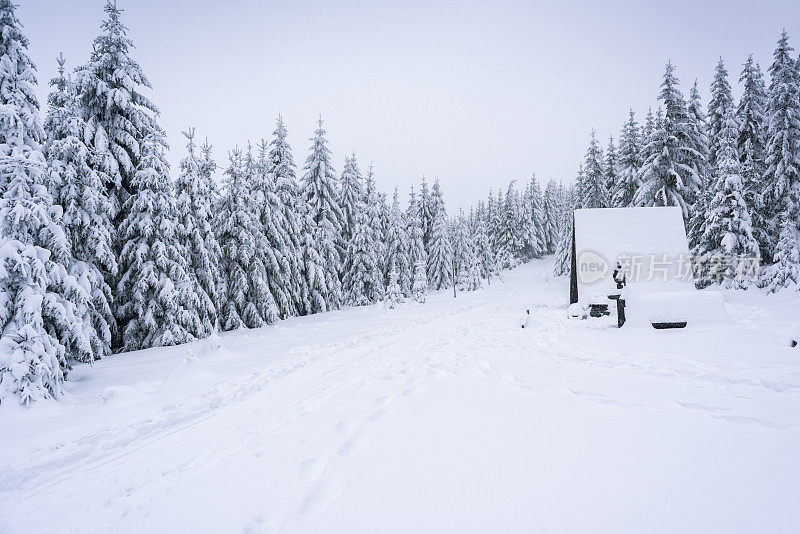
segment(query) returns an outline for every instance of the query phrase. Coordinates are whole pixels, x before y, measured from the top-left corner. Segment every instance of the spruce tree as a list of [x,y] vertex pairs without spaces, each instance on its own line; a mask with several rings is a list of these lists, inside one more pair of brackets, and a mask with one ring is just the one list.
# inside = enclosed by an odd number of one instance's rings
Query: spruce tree
[[[416,195],[412,185],[407,215],[407,229],[408,243],[407,254],[408,262],[411,273],[411,279],[409,285],[413,294],[414,292],[414,285],[417,279],[417,268],[418,264],[423,265],[423,275],[427,267],[427,255],[424,245],[422,224],[420,218],[420,211]],[[427,288],[427,279],[424,286]]]
[[746,287],[746,281],[737,276],[736,258],[758,258],[758,244],[753,236],[750,212],[743,195],[743,180],[741,174],[741,163],[736,149],[739,129],[734,116],[734,109],[728,108],[718,135],[719,139],[713,188],[715,193],[709,202],[703,225],[704,231],[696,248],[696,253],[702,266],[710,270],[705,273],[711,280],[721,282],[727,287]]
[[339,198],[338,186],[335,171],[330,162],[330,151],[327,145],[326,133],[320,116],[317,129],[311,140],[310,153],[306,160],[302,181],[308,205],[308,214],[313,222],[310,242],[306,244],[316,247],[325,284],[316,278],[317,273],[311,277],[318,291],[325,289],[323,296],[326,310],[338,309],[343,300],[343,295],[340,275],[342,271],[341,260],[342,255],[340,234],[342,225],[342,215]]
[[639,174],[641,185],[635,197],[635,204],[643,206],[680,206],[686,220],[691,216],[691,208],[700,187],[700,179],[696,170],[696,160],[702,157],[695,148],[691,135],[691,125],[684,99],[678,87],[678,81],[674,73],[674,66],[668,62],[660,96],[666,111],[661,121],[657,120],[655,129],[645,150],[648,155]]
[[463,213],[461,213],[453,221],[453,228],[451,234],[453,237],[453,261],[455,283],[459,291],[473,291],[481,288],[481,280],[478,257],[476,251],[476,246]]
[[187,139],[187,155],[180,161],[180,173],[176,183],[176,206],[177,216],[176,239],[187,262],[187,272],[194,285],[198,300],[197,311],[201,327],[197,333],[198,337],[206,337],[215,331],[217,323],[217,305],[219,298],[217,285],[220,277],[218,263],[221,252],[213,230],[212,191],[201,171],[201,163],[195,149],[193,128],[189,128],[184,134]]
[[739,125],[739,133],[737,148],[742,164],[743,192],[744,198],[751,210],[754,234],[758,242],[762,255],[770,250],[770,242],[767,215],[764,211],[764,205],[762,201],[762,180],[765,170],[766,137],[767,133],[766,115],[767,109],[767,96],[761,68],[754,62],[751,54],[745,63],[739,79],[743,87],[743,93],[737,108],[737,118]]
[[225,174],[225,194],[221,203],[218,226],[218,240],[222,249],[220,271],[224,282],[221,298],[224,304],[219,312],[221,330],[232,330],[244,327],[255,328],[276,321],[278,314],[278,309],[267,284],[265,267],[261,262],[261,256],[258,249],[265,242],[256,208],[253,204],[253,185],[248,179],[248,161],[242,157],[242,150],[236,149],[230,155],[230,162]]
[[0,330],[0,403],[16,401],[27,407],[37,399],[59,397],[68,366],[67,358],[91,358],[92,350],[80,313],[89,305],[85,286],[66,270],[71,260],[69,244],[48,188],[51,180],[41,148],[44,133],[39,118],[39,105],[35,95],[36,69],[27,52],[29,43],[15,14],[16,7],[8,0],[0,0],[0,104],[3,111],[0,115]]
[[50,185],[54,203],[62,209],[62,223],[71,253],[68,271],[85,286],[88,306],[74,310],[81,318],[92,349],[88,354],[76,354],[74,359],[91,362],[111,353],[111,334],[116,325],[111,307],[112,297],[111,290],[103,276],[103,272],[115,274],[117,269],[116,258],[112,248],[108,201],[102,180],[92,167],[92,153],[83,140],[84,127],[71,84],[64,74],[65,59],[60,55],[58,59],[58,75],[49,83],[54,89],[48,97],[48,114],[44,124],[47,141],[44,147],[44,154],[49,163],[52,177]]
[[715,183],[708,170],[707,163],[710,159],[707,131],[707,121],[702,107],[696,79],[690,92],[690,97],[687,109],[689,117],[689,128],[691,144],[697,152],[698,156],[693,159],[693,167],[701,184],[700,190],[690,211],[690,215],[687,225],[687,230],[690,248],[694,249],[698,244],[705,230],[706,218],[710,200],[714,195],[712,188]]
[[605,171],[603,167],[603,157],[602,150],[597,139],[595,130],[591,131],[590,143],[584,161],[581,194],[581,208],[599,208],[608,207]]
[[[766,235],[771,237],[762,253],[768,257],[780,253],[782,268],[792,256],[785,250],[776,249],[775,238],[779,235],[782,243],[785,247],[796,234],[785,226],[792,224],[796,224],[800,218],[800,208],[797,204],[798,190],[800,186],[800,85],[797,66],[790,53],[793,49],[788,42],[788,35],[784,30],[773,55],[774,61],[770,68],[771,79],[767,109],[768,123],[763,195],[764,204],[762,211],[766,226]],[[774,277],[785,279],[785,275],[775,272]],[[778,257],[773,258],[778,263]]]
[[160,346],[169,346],[191,341],[203,332],[198,312],[199,300],[194,284],[187,271],[188,263],[178,240],[178,220],[173,185],[170,179],[162,139],[146,139],[142,147],[142,157],[131,184],[135,193],[125,202],[124,211],[127,215],[120,228],[120,236],[124,244],[120,258],[121,279],[117,287],[118,300],[117,317],[122,333],[122,349],[128,351]]
[[397,282],[404,295],[409,295],[413,281],[413,270],[408,253],[410,244],[403,213],[400,207],[398,188],[395,188],[385,240],[386,252],[385,257],[386,267],[385,272],[387,284],[389,283],[389,275],[393,269],[397,274]]
[[489,285],[492,279],[497,275],[497,265],[496,258],[491,246],[491,239],[488,229],[488,216],[486,207],[480,202],[475,218],[473,233],[474,238],[476,255],[479,268],[480,277],[486,279]]
[[554,179],[548,181],[543,195],[542,226],[545,245],[545,254],[554,254],[558,236],[559,219],[558,214],[558,187]]
[[363,179],[359,170],[355,154],[354,152],[351,157],[346,157],[344,169],[340,181],[341,188],[340,193],[342,212],[342,235],[344,246],[348,245],[353,233],[353,228],[355,224],[356,214],[364,197],[364,188]]
[[262,140],[259,145],[258,156],[249,174],[258,218],[261,230],[259,238],[263,239],[258,247],[257,254],[265,269],[266,282],[278,310],[278,318],[285,318],[297,314],[293,294],[294,284],[292,278],[295,273],[292,263],[293,248],[288,240],[287,224],[284,217],[284,208],[278,195],[276,177],[271,171],[268,144]]
[[614,188],[614,194],[611,200],[611,207],[632,207],[636,192],[639,187],[638,174],[642,164],[641,155],[641,136],[638,123],[636,122],[634,112],[630,110],[628,120],[623,127],[622,134],[620,138],[618,165],[619,169],[616,178],[616,184]]
[[[435,212],[435,217],[428,246],[428,262],[427,277],[430,288],[434,290],[449,288],[453,283],[452,263],[453,257],[451,238],[448,226],[446,211],[443,202]],[[441,190],[437,187],[438,181],[434,185],[434,190]]]
[[716,154],[720,152],[722,140],[721,132],[724,127],[730,111],[735,109],[735,107],[728,78],[728,72],[724,65],[722,58],[720,58],[715,68],[715,74],[710,88],[711,96],[708,107],[708,115],[707,119],[708,125],[709,147],[710,158],[709,164],[712,169],[716,166]]
[[137,62],[131,58],[130,52],[134,45],[127,35],[127,27],[121,22],[122,9],[118,8],[116,0],[107,0],[104,8],[106,18],[101,25],[102,33],[94,41],[90,58],[86,64],[76,69],[76,88],[85,123],[85,139],[96,155],[95,169],[105,179],[111,206],[112,220],[118,225],[126,216],[123,206],[130,195],[134,193],[133,186],[134,176],[144,155],[143,144],[145,139],[164,141],[165,135],[156,121],[159,110],[143,93],[143,89],[152,89],[150,84]]
[[319,287],[313,288],[314,273],[322,269],[315,250],[307,250],[306,243],[313,242],[310,234],[312,226],[306,215],[307,211],[305,202],[296,179],[295,165],[290,146],[287,140],[288,132],[279,114],[268,152],[270,180],[274,185],[282,216],[282,231],[284,235],[284,260],[287,264],[288,274],[288,288],[292,301],[292,306],[296,313],[303,314],[315,313],[324,307],[324,300]]
[[573,215],[576,193],[573,187],[569,191],[565,191],[561,199],[562,204],[560,222],[558,242],[555,255],[554,272],[554,276],[562,276],[570,274],[571,258],[573,234]]
[[423,175],[421,182],[419,201],[420,219],[423,231],[423,241],[428,252],[428,245],[431,235],[434,220],[429,189],[427,184],[426,177]]

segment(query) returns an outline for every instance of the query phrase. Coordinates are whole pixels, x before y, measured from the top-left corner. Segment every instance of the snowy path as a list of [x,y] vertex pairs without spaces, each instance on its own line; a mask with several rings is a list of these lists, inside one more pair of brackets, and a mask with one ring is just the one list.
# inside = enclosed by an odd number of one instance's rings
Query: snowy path
[[[206,343],[108,358],[91,369],[76,369],[63,405],[0,410],[0,532],[484,532],[488,531],[739,532],[795,532],[800,530],[800,457],[800,358],[777,337],[800,310],[796,297],[731,294],[729,312],[739,326],[662,332],[611,328],[610,321],[567,321],[564,317],[566,280],[549,280],[550,262],[534,262],[505,275],[505,282],[471,295],[436,294],[423,306],[408,303],[384,315],[381,305],[289,321],[257,331],[224,335],[218,351]],[[530,329],[521,330],[516,322],[526,307],[534,316]]]

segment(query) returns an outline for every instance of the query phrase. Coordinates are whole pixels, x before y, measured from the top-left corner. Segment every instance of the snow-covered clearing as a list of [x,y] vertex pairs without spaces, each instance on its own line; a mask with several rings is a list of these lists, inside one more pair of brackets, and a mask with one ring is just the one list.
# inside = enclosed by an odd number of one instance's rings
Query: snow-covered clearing
[[[550,279],[551,262],[545,259],[505,273],[505,282],[471,294],[438,293],[424,305],[408,303],[386,313],[380,305],[296,319],[259,330],[222,334],[219,349],[206,342],[115,356],[73,371],[63,403],[0,410],[0,533],[281,532],[798,532],[800,522],[800,352],[782,344],[800,310],[800,301],[793,295],[766,296],[757,292],[726,294],[734,327],[661,331],[611,327],[611,320],[566,320],[567,279]],[[531,308],[532,322],[524,331],[517,322],[524,309]]]

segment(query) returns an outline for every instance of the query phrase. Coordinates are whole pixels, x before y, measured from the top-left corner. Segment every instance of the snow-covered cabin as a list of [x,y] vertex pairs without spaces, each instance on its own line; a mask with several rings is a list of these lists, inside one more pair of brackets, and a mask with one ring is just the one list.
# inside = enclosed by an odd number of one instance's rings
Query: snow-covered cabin
[[627,208],[578,209],[574,213],[574,226],[571,265],[570,302],[586,307],[593,304],[609,303],[609,296],[620,292],[613,278],[615,270],[623,271],[625,278],[624,298],[628,323],[684,323],[725,317],[721,294],[696,291],[687,238],[681,209],[677,207],[636,207]]

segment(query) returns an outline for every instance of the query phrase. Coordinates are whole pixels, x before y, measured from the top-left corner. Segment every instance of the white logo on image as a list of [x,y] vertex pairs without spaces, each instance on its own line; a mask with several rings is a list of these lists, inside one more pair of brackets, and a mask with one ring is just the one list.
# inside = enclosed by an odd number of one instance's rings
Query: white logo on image
[[608,265],[604,258],[594,252],[586,250],[580,253],[577,263],[578,279],[584,284],[590,284],[602,279],[608,271]]

